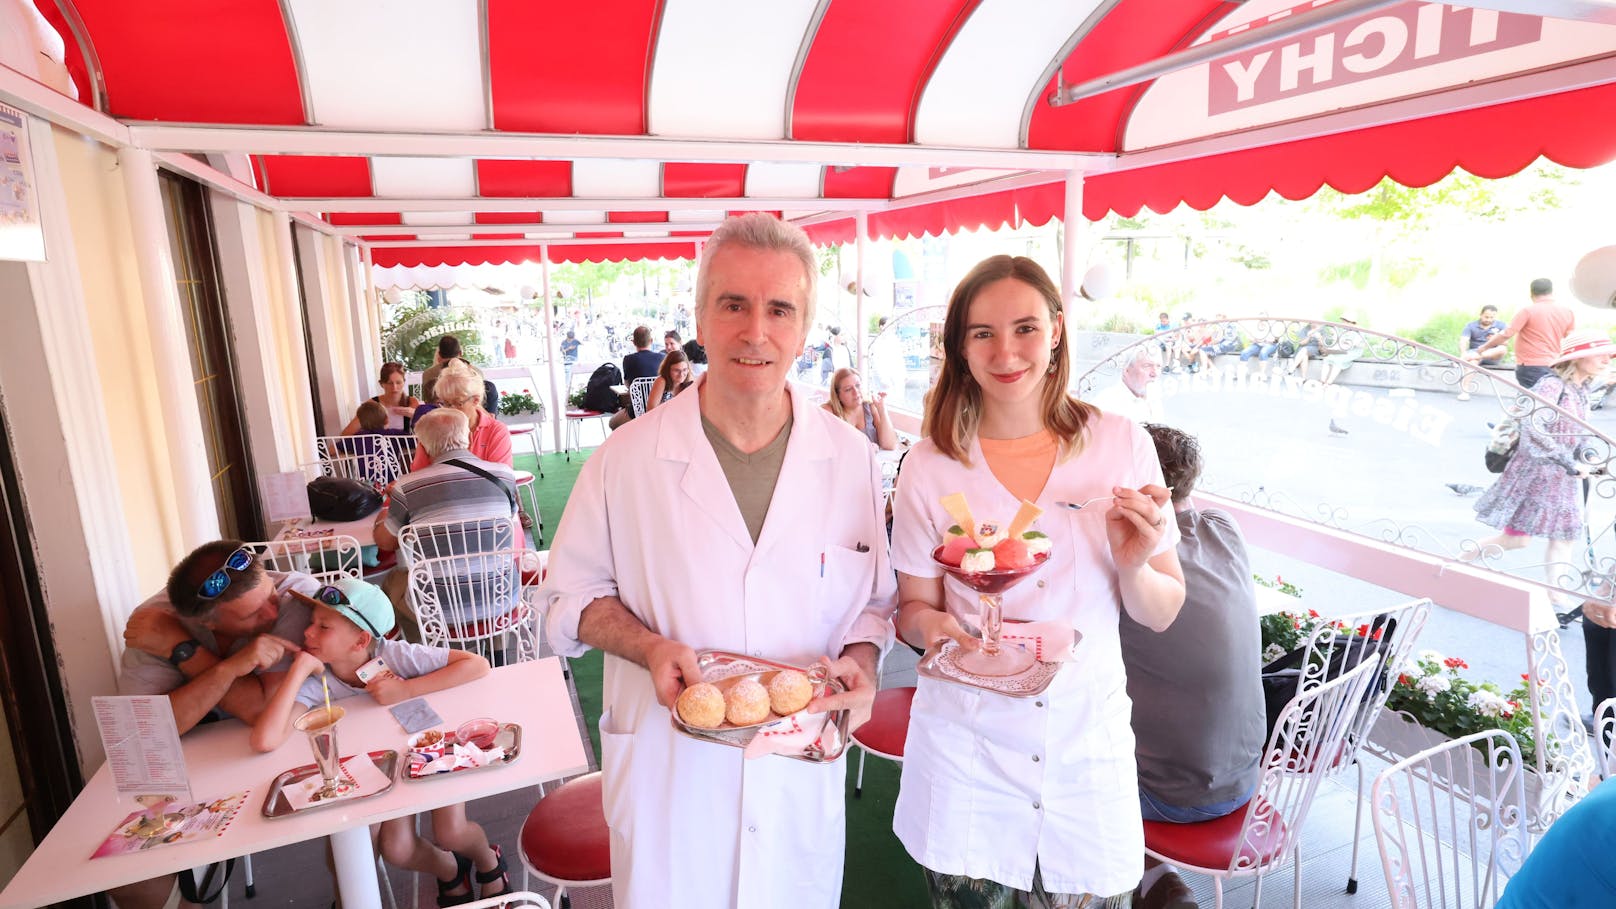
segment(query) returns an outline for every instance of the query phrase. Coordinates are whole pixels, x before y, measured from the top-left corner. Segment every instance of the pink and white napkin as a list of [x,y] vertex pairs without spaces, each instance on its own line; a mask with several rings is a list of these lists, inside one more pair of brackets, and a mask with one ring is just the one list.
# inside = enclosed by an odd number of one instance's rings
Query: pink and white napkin
[[[364,752],[341,759],[341,774],[351,784],[351,788],[334,797],[340,800],[378,791],[391,782],[387,774],[383,773]],[[282,789],[292,810],[301,810],[317,802],[324,803],[330,799],[316,799],[315,794],[324,788],[324,779],[317,774]]]
[[1073,650],[1081,636],[1069,623],[1058,621],[1040,621],[1036,622],[1006,622],[1002,625],[1000,638],[1002,642],[1021,646],[1032,654],[1038,661],[1060,663],[1071,658]]
[[837,739],[839,735],[836,724],[826,722],[827,714],[822,712],[815,713],[799,712],[761,727],[744,749],[745,757],[749,759],[775,754],[799,755],[817,742],[824,754],[834,753],[839,750]]

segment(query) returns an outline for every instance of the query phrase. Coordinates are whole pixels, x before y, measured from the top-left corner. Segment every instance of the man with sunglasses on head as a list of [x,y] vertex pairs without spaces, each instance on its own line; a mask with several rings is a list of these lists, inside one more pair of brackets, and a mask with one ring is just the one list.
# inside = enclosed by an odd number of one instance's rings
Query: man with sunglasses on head
[[175,567],[164,590],[141,604],[129,618],[124,635],[127,648],[123,656],[119,687],[122,695],[168,694],[181,734],[216,711],[251,723],[257,718],[274,683],[262,683],[257,675],[267,670],[284,671],[310,619],[309,607],[293,598],[292,591],[310,595],[321,586],[311,575],[264,570],[254,553],[238,540],[221,540],[201,545]]
[[[309,574],[267,571],[250,548],[238,540],[218,540],[199,547],[174,567],[165,589],[143,602],[131,615],[124,632],[126,646],[119,676],[120,695],[168,695],[181,735],[211,716],[233,716],[250,725],[255,722],[297,651],[311,617],[311,609],[292,594],[314,595],[322,585]],[[177,878],[171,875],[115,889],[110,895],[119,909],[156,909],[167,904]],[[180,906],[193,905],[181,898]]]

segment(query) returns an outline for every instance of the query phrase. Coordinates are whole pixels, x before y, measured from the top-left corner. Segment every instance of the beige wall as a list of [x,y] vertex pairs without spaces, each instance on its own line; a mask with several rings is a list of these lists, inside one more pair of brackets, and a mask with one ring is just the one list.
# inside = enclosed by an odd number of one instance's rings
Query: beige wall
[[360,402],[377,393],[378,389],[357,384],[359,372],[355,357],[354,339],[356,331],[349,299],[349,288],[343,264],[342,243],[338,238],[322,235],[318,239],[323,295],[328,337],[313,339],[316,356],[330,356],[335,395],[341,419],[332,422],[341,425],[353,417]]
[[149,335],[125,196],[115,154],[104,146],[57,127],[54,134],[73,239],[101,384],[108,428],[118,450],[114,461],[124,505],[124,520],[141,589],[156,590],[162,585],[170,565],[184,554],[178,512],[171,506],[175,497],[164,428],[168,413],[159,394],[150,344],[139,341]]
[[286,423],[276,435],[285,441],[283,468],[288,470],[313,460],[315,449],[310,405],[307,400],[308,386],[304,363],[301,318],[295,305],[296,286],[288,286],[289,274],[282,266],[281,246],[292,242],[289,232],[281,232],[272,213],[255,209],[258,229],[259,254],[262,258],[267,300],[265,315],[268,325],[259,327],[268,333],[266,353],[271,359],[266,365],[268,371],[264,378],[273,392],[277,392]]

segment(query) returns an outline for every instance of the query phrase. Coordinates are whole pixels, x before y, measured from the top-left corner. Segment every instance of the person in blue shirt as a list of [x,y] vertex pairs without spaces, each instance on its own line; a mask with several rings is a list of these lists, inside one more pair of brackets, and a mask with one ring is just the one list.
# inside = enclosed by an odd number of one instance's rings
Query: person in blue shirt
[[[1463,361],[1484,367],[1494,366],[1502,361],[1507,352],[1506,347],[1498,346],[1484,352],[1480,349],[1506,326],[1497,321],[1497,306],[1486,305],[1481,310],[1477,319],[1470,322],[1462,330],[1459,347]],[[1462,384],[1457,400],[1468,400],[1474,390],[1475,380],[1468,374]]]
[[1528,855],[1520,870],[1510,879],[1494,909],[1572,909],[1616,906],[1616,817],[1616,779],[1605,781],[1553,823]]

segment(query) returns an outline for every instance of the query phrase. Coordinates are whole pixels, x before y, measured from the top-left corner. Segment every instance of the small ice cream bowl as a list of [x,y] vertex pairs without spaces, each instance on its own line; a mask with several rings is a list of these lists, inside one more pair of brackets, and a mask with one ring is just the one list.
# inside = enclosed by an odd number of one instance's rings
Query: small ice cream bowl
[[495,746],[495,740],[500,728],[500,723],[490,718],[476,718],[463,723],[456,729],[456,737],[457,741],[475,746],[483,751],[492,750]]
[[446,737],[443,732],[435,729],[423,731],[412,736],[408,742],[410,753],[423,755],[430,761],[445,754],[447,747]]

